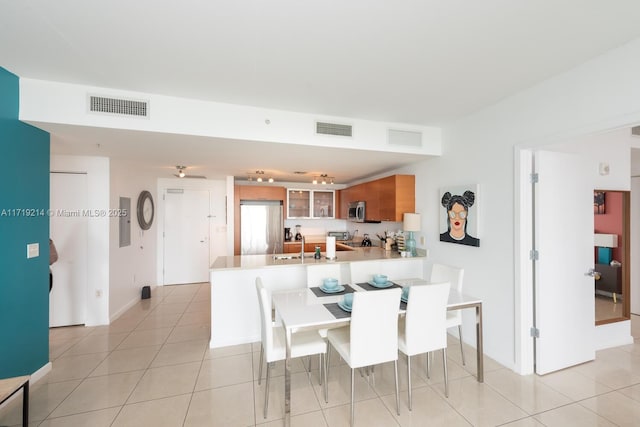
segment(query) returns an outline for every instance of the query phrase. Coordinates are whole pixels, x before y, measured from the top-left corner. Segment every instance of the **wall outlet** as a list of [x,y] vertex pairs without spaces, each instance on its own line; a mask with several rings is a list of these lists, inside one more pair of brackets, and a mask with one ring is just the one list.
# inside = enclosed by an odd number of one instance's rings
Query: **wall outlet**
[[102,290],[96,290],[96,297],[98,298],[102,297]]
[[425,238],[424,236],[420,236],[420,245],[423,246],[425,245]]
[[38,257],[39,255],[39,243],[30,243],[32,244],[27,244],[27,258],[31,258]]

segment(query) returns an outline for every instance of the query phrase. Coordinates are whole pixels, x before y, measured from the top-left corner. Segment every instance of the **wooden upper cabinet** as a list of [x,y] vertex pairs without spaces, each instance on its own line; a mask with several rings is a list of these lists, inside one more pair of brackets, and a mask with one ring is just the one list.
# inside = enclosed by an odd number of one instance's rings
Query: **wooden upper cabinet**
[[359,200],[364,200],[366,202],[365,213],[365,220],[381,220],[381,207],[382,205],[380,197],[381,184],[380,180],[375,180],[363,184],[363,197]]
[[379,199],[380,203],[379,214],[379,219],[386,221],[394,221],[399,222],[403,221],[403,213],[408,212],[415,212],[415,175],[393,175],[379,180]]
[[236,185],[235,188],[239,195],[240,200],[279,200],[284,202],[286,199],[286,187],[266,186],[244,185]]
[[394,175],[387,177],[359,184],[340,190],[339,202],[340,210],[340,218],[344,219],[348,219],[348,206],[350,202],[359,201],[366,201],[366,211],[365,215],[367,220],[374,220],[402,222],[404,212],[415,212],[415,175]]

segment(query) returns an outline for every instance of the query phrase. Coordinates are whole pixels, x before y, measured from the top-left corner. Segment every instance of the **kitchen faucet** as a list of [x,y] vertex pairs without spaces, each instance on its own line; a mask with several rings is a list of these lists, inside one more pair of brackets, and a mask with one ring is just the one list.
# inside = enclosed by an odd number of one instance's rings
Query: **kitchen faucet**
[[304,256],[305,240],[303,235],[301,235],[301,255],[300,255],[302,260],[304,260]]

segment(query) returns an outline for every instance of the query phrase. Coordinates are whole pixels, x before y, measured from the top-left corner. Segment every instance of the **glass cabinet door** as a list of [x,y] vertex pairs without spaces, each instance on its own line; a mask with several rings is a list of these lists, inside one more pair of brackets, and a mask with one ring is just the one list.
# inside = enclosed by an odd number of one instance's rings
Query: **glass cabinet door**
[[310,207],[311,203],[311,190],[289,189],[287,195],[287,205],[288,207],[287,218],[307,218],[311,217]]
[[335,218],[334,199],[334,191],[332,190],[330,191],[313,191],[313,218]]

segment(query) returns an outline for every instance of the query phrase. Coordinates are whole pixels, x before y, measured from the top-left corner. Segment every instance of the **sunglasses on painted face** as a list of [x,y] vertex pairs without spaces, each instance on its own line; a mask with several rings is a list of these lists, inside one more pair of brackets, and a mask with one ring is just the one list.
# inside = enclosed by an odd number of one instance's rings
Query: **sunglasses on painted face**
[[450,219],[455,219],[456,216],[462,220],[465,220],[467,216],[467,212],[466,211],[462,211],[456,214],[454,211],[449,211],[448,214]]

